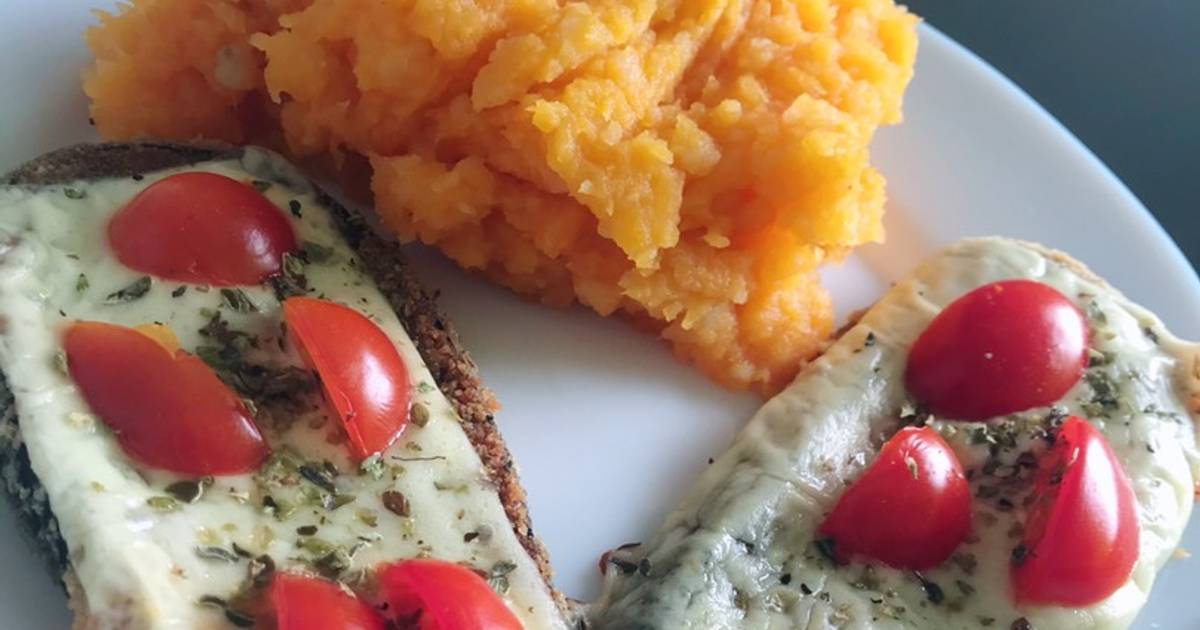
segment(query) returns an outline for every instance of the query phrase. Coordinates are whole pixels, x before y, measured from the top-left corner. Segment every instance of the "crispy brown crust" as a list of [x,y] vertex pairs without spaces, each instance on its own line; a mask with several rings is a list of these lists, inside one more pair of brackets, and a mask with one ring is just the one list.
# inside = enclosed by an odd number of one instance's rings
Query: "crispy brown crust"
[[50,152],[23,164],[4,176],[5,184],[16,186],[33,186],[59,184],[76,180],[124,177],[201,162],[236,158],[242,154],[242,150],[225,145],[209,143],[184,144],[164,142],[134,142],[130,143],[97,143],[73,145]]
[[62,574],[63,586],[68,598],[68,607],[73,616],[72,630],[92,630],[96,624],[95,620],[89,614],[86,596],[74,570],[69,569]]
[[[344,207],[325,192],[318,190],[319,199],[332,210],[344,235],[355,250],[398,315],[439,386],[462,419],[465,432],[475,448],[497,490],[513,530],[535,563],[562,609],[567,610],[562,596],[551,584],[552,573],[546,549],[534,535],[526,503],[526,494],[518,479],[515,463],[496,426],[494,414],[498,406],[492,393],[481,383],[476,365],[462,346],[452,325],[437,308],[434,294],[425,289],[410,273],[398,245],[383,238],[370,229],[362,216]],[[129,176],[196,163],[239,158],[243,149],[212,143],[130,142],[81,144],[51,152],[21,166],[3,177],[5,184],[17,186],[53,185],[77,180]],[[22,512],[27,530],[53,533],[49,541],[38,540],[38,545],[61,577],[77,614],[82,593],[73,577],[56,524],[48,508],[35,515]],[[23,479],[37,483],[26,458],[17,464],[27,472]]]
[[1117,290],[1083,263],[1066,253],[1035,242],[1016,239],[1012,239],[1012,241],[1034,251],[1051,260],[1060,264],[1082,278],[1106,288],[1116,291]]

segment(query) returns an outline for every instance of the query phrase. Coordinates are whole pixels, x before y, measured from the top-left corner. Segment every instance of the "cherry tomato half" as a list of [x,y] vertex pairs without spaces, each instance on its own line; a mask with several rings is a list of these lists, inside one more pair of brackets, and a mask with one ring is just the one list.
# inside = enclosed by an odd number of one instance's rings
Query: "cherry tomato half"
[[1013,555],[1012,577],[1016,600],[1025,603],[1083,606],[1098,602],[1115,592],[1130,576],[1138,555],[1139,533],[1136,498],[1130,482],[1104,436],[1087,421],[1077,417],[1069,417],[1061,428],[1052,447],[1040,461],[1022,544]]
[[384,566],[378,573],[380,585],[389,603],[392,616],[403,625],[407,622],[422,630],[521,630],[524,626],[482,577],[468,568],[444,561],[428,559],[412,559]]
[[1077,307],[1058,291],[1037,281],[1011,280],[988,284],[967,293],[947,306],[918,338],[910,351],[905,376],[907,386],[916,399],[940,417],[966,420],[983,420],[1054,403],[1079,381],[1086,367],[1088,331],[1084,316]]
[[310,366],[319,376],[327,399],[341,420],[349,439],[353,454],[361,460],[385,449],[396,439],[406,424],[411,401],[411,387],[409,373],[394,343],[381,329],[358,311],[336,303],[305,297],[294,297],[285,300],[283,307],[286,324]]
[[970,490],[959,461],[945,441],[930,427],[905,427],[885,443],[877,459],[844,493],[819,529],[819,534],[833,540],[835,555],[842,561],[855,557],[870,558],[896,568],[918,570],[931,568],[944,562],[967,536],[971,526]]
[[69,371],[91,409],[115,432],[118,442],[131,457],[147,465],[189,475],[235,474],[256,469],[270,452],[241,399],[226,387],[209,367],[198,358],[183,351],[170,352],[162,343],[137,330],[99,322],[81,322],[71,325],[63,336]]
[[385,626],[382,616],[366,602],[343,590],[337,584],[323,579],[288,573],[278,573],[273,580],[269,592],[269,599],[275,614],[278,630],[383,630]]
[[297,249],[296,240],[289,221],[275,205],[251,186],[225,176],[202,172],[188,172],[167,177],[147,187],[114,215],[108,225],[108,239],[117,257],[124,265],[141,272],[176,281],[220,285],[258,285],[281,270],[283,254]]

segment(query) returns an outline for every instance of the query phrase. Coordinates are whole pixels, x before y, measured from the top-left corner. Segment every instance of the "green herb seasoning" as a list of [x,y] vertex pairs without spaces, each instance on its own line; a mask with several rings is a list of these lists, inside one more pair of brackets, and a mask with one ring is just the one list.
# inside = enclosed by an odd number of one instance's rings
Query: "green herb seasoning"
[[255,624],[255,618],[250,614],[231,608],[225,599],[211,595],[204,595],[199,598],[197,605],[216,608],[222,611],[227,620],[236,627],[249,628]]
[[224,304],[233,310],[240,313],[248,313],[257,311],[258,309],[245,293],[242,289],[232,288],[223,288],[220,290]]
[[200,345],[195,348],[194,353],[205,363],[218,372],[233,368],[233,360],[227,357],[223,352],[222,347],[207,345]]
[[921,583],[921,587],[929,602],[935,605],[939,605],[945,601],[945,594],[941,587],[936,583],[920,578]]
[[105,304],[115,304],[131,302],[139,299],[145,296],[150,290],[153,282],[149,276],[143,276],[127,286],[107,295],[105,299]]
[[263,554],[251,559],[248,565],[248,576],[250,581],[253,586],[261,588],[270,583],[275,571],[275,563],[269,555]]
[[193,550],[197,556],[204,559],[231,563],[235,563],[239,561],[239,556],[235,553],[222,547],[214,546],[206,546],[202,547],[197,547]]
[[297,480],[296,476],[299,465],[294,457],[286,450],[279,450],[272,453],[260,468],[256,476],[260,481],[268,485],[294,485]]
[[328,262],[334,256],[334,251],[331,247],[323,245],[310,241],[303,241],[301,247],[305,257],[309,263],[320,264]]
[[744,612],[749,609],[751,601],[749,596],[742,590],[735,587],[734,592],[734,606],[738,609]]
[[466,493],[469,489],[466,483],[461,482],[457,483],[446,483],[439,481],[434,481],[435,490],[452,492],[460,494]]
[[255,624],[255,617],[247,613],[230,608],[226,608],[224,612],[227,620],[232,624],[240,628],[252,628]]
[[506,594],[509,588],[509,584],[508,575],[518,568],[515,563],[507,560],[501,560],[494,564],[488,574],[487,581],[494,591],[500,594]]
[[165,513],[178,511],[183,506],[180,502],[174,498],[169,496],[155,496],[147,499],[146,503],[154,510]]
[[63,189],[64,194],[68,199],[77,200],[84,199],[87,195],[86,190],[69,187]]
[[195,348],[195,354],[216,371],[221,378],[242,396],[251,400],[256,404],[276,402],[295,402],[308,392],[315,389],[317,384],[314,375],[308,371],[291,365],[273,365],[253,363],[244,358],[247,352],[259,346],[260,342],[257,337],[231,328],[219,312],[201,313],[208,316],[208,321],[199,331],[201,335],[215,343],[202,345]]
[[252,180],[251,184],[257,191],[261,192],[265,192],[272,188],[273,183],[269,181],[254,179],[256,180]]
[[335,493],[336,489],[332,477],[324,470],[313,464],[307,463],[300,466],[298,470],[301,476],[323,490],[330,493]]
[[83,293],[87,291],[90,285],[87,276],[83,273],[79,273],[77,279],[75,288],[78,293]]
[[171,293],[172,298],[178,298],[184,295],[188,289],[188,285],[182,285],[174,289]]
[[311,565],[316,572],[322,576],[332,580],[337,580],[340,576],[351,568],[353,560],[352,555],[344,549],[338,548],[312,561]]
[[1011,562],[1013,566],[1020,566],[1024,563],[1028,556],[1028,550],[1024,544],[1019,544],[1011,551]]
[[322,556],[331,553],[336,547],[324,539],[314,536],[310,536],[302,539],[297,543],[298,547],[311,554],[318,556]]
[[894,605],[890,603],[880,602],[880,611],[886,616],[892,619],[898,620],[902,619],[902,615],[906,612],[906,607]]
[[378,523],[377,517],[377,513],[373,510],[366,508],[361,508],[356,511],[357,518],[363,523],[369,527],[376,527]]
[[417,426],[423,428],[428,425],[430,418],[430,413],[427,407],[423,404],[419,402],[413,402],[410,411],[410,420]]
[[398,491],[392,490],[382,492],[381,499],[383,504],[388,510],[401,517],[410,517],[411,509],[409,502],[404,494]]
[[360,465],[360,474],[370,476],[375,479],[381,479],[386,472],[387,468],[380,453],[374,453],[364,460]]
[[637,571],[638,566],[637,564],[620,558],[610,557],[608,563],[614,566],[624,574],[629,575]]
[[270,495],[263,496],[263,508],[265,512],[274,516],[277,520],[282,522],[289,518],[296,511],[297,506],[287,501],[281,499],[277,499]]
[[213,595],[202,595],[197,601],[198,605],[223,609],[227,606],[227,602],[223,598]]
[[1116,354],[1112,352],[1100,351],[1093,348],[1088,348],[1088,367],[1100,367],[1110,365],[1114,363],[1116,359]]
[[193,503],[199,500],[203,495],[206,489],[211,486],[214,480],[210,475],[202,478],[193,480],[183,480],[172,483],[165,488],[165,492],[182,503]]
[[282,267],[283,273],[271,277],[268,281],[274,290],[277,298],[281,301],[289,297],[308,294],[308,283],[305,271],[305,262],[302,257],[286,252],[283,256]]
[[1093,322],[1099,325],[1106,325],[1108,322],[1107,316],[1094,299],[1087,304],[1087,315]]
[[69,375],[69,367],[67,355],[62,349],[55,352],[53,359],[53,364],[56,370],[61,374],[66,376]]
[[835,564],[838,564],[835,546],[835,541],[831,538],[821,538],[814,541],[815,546],[820,555]]
[[289,210],[294,217],[298,218],[302,218],[302,206],[301,202],[295,199],[291,199],[288,203]]
[[1089,370],[1084,377],[1086,381],[1092,389],[1092,397],[1090,401],[1083,404],[1083,409],[1090,417],[1106,417],[1112,411],[1116,410],[1119,406],[1119,389],[1107,373],[1097,370]]
[[356,500],[356,496],[351,494],[336,494],[330,495],[328,494],[323,496],[322,502],[322,506],[329,511],[336,510]]

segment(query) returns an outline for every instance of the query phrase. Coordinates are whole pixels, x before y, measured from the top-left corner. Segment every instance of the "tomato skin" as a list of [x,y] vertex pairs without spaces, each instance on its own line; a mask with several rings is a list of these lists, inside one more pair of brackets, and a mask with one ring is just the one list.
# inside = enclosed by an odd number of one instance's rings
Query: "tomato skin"
[[937,316],[915,342],[909,354],[905,375],[906,385],[915,398],[940,417],[965,420],[984,420],[1052,404],[1068,392],[1082,377],[1087,362],[1088,328],[1083,314],[1070,300],[1048,285],[1028,280],[1007,280],[984,285],[956,299]]
[[1128,580],[1138,557],[1140,529],[1137,514],[1137,500],[1130,482],[1104,435],[1083,418],[1070,417],[1063,424],[1052,448],[1040,461],[1023,539],[1023,553],[1015,554],[1011,574],[1016,602],[1033,604],[1053,604],[1077,607],[1096,603],[1109,596]]
[[937,566],[946,560],[967,536],[971,528],[971,493],[959,460],[947,444],[931,427],[904,427],[885,443],[874,463],[846,490],[819,529],[819,534],[833,540],[835,553],[840,561],[862,556],[899,569],[923,570]]
[[337,303],[306,297],[292,297],[283,303],[285,321],[306,360],[319,376],[328,402],[338,414],[347,433],[353,455],[361,460],[390,446],[406,426],[411,400],[411,384],[408,370],[394,343],[381,329],[358,311]]
[[66,330],[63,341],[69,372],[92,410],[113,430],[123,449],[133,458],[147,465],[187,475],[216,475],[241,473],[257,469],[270,452],[244,404],[199,358],[182,351],[171,352],[158,341],[134,329],[98,322],[77,322]]
[[113,216],[108,225],[108,240],[118,259],[128,267],[151,275],[176,281],[217,285],[255,285],[281,272],[283,254],[297,250],[297,242],[289,221],[278,207],[249,185],[222,175],[200,172],[188,172],[166,177],[143,190]]
[[269,599],[276,618],[278,630],[385,630],[384,620],[378,612],[364,601],[344,591],[336,584],[323,579],[288,573],[278,573],[273,580],[269,592]]
[[420,630],[521,630],[524,626],[483,578],[468,568],[444,561],[429,559],[411,559],[387,565],[378,571],[380,585],[390,605],[390,614],[405,627],[404,622],[419,619]]

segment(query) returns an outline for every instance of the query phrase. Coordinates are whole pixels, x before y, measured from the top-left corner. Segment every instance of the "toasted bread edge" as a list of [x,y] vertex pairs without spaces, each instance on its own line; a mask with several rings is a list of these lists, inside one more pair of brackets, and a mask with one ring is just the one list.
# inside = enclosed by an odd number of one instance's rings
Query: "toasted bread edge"
[[[389,241],[374,232],[360,214],[349,209],[319,187],[315,187],[320,201],[331,211],[337,225],[399,317],[440,388],[462,420],[463,427],[495,487],[514,532],[535,563],[564,614],[571,609],[552,583],[552,571],[546,550],[534,533],[514,461],[495,423],[496,399],[479,378],[477,366],[463,347],[452,324],[437,308],[435,294],[425,289],[410,272],[398,243]],[[23,164],[1,178],[9,186],[46,186],[81,180],[129,176],[205,162],[235,159],[243,154],[242,148],[207,142],[187,143],[139,141],[79,144],[52,151]],[[82,589],[71,569],[69,555],[45,493],[31,467],[21,436],[12,393],[0,374],[0,473],[4,490],[20,520],[21,529],[60,580],[76,615],[75,628],[87,627]]]

